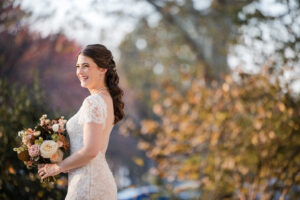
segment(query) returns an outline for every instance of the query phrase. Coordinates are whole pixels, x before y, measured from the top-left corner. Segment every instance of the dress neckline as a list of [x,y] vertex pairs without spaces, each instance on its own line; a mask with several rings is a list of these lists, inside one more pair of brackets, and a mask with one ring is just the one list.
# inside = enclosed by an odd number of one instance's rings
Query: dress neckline
[[98,93],[91,94],[90,96],[98,94],[96,95],[100,96],[104,101],[104,97],[103,99],[102,95],[99,94],[102,93],[105,95],[110,96],[109,94],[106,94],[102,92],[98,92]]
[[101,102],[102,100],[105,104],[106,106],[107,104],[104,98],[104,97],[101,96],[100,93],[95,93],[90,95],[91,96],[95,95],[100,97],[101,98]]
[[95,94],[91,94],[90,96],[97,95],[101,97],[101,98],[103,97],[99,94],[101,93],[93,93]]

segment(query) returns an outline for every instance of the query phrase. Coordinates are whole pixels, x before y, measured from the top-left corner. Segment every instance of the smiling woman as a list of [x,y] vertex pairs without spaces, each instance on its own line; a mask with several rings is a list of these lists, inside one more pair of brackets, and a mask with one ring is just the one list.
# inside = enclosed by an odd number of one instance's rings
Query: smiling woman
[[111,97],[113,101],[114,113],[114,124],[115,124],[124,117],[124,104],[122,100],[123,92],[119,85],[119,77],[116,70],[116,66],[112,55],[110,51],[104,46],[100,44],[96,44],[92,45],[89,45],[79,53],[76,66],[76,74],[81,82],[81,86],[89,89],[92,94],[98,91],[108,90]]
[[92,89],[97,88],[101,88],[106,87],[105,82],[99,81],[99,78],[103,79],[105,72],[106,74],[107,69],[105,68],[101,68],[97,67],[97,64],[90,58],[81,54],[79,54],[77,63],[76,68],[77,68],[76,73],[78,78],[81,82],[81,86],[84,87],[88,87]]
[[60,163],[56,164],[50,164],[40,167],[39,174],[44,178],[48,176],[52,176],[62,172],[68,172],[68,192],[65,199],[81,199],[117,199],[117,187],[112,173],[109,167],[105,156],[111,131],[114,125],[124,117],[124,111],[123,113],[124,104],[122,100],[123,92],[118,85],[119,79],[115,68],[115,64],[111,52],[105,46],[98,44],[93,45],[89,45],[79,53],[76,66],[76,74],[81,83],[81,87],[88,88],[91,94],[85,98],[80,108],[76,114],[69,119],[66,125],[67,131],[70,137],[70,143],[71,155]]

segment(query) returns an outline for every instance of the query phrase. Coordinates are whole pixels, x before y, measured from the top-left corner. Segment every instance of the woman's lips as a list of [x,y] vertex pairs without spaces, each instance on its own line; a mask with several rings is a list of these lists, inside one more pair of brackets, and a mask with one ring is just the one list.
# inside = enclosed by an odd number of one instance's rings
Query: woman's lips
[[82,81],[85,81],[89,78],[87,77],[80,77],[81,82]]

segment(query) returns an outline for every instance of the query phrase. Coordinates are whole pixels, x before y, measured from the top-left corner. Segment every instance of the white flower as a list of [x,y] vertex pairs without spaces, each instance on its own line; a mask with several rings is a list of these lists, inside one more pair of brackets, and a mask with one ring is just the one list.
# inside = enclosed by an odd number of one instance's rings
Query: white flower
[[57,152],[52,155],[50,159],[52,163],[54,163],[61,162],[63,158],[63,151],[59,149],[58,148]]
[[30,144],[30,140],[32,136],[31,135],[23,134],[22,137],[22,143],[28,145]]
[[40,120],[42,120],[47,118],[47,115],[45,114],[41,116],[43,117],[40,118]]
[[36,131],[35,133],[34,131],[34,136],[39,136],[41,132],[40,131]]
[[18,134],[19,138],[20,137],[23,135],[23,131],[19,131]]
[[44,140],[41,146],[40,147],[41,156],[45,158],[49,158],[54,154],[56,153],[58,148],[58,144],[52,140]]
[[59,130],[59,124],[54,124],[52,127],[53,131],[56,132]]

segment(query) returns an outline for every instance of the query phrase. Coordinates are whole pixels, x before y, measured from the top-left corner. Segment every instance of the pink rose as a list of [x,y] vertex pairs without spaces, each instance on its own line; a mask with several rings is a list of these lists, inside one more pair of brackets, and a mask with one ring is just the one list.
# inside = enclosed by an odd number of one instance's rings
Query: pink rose
[[62,150],[58,149],[58,151],[52,155],[50,159],[52,163],[56,163],[61,162],[63,158],[63,154]]
[[39,145],[37,144],[33,144],[35,145],[31,145],[28,149],[29,154],[31,157],[35,157],[35,156],[39,155],[40,151]]

